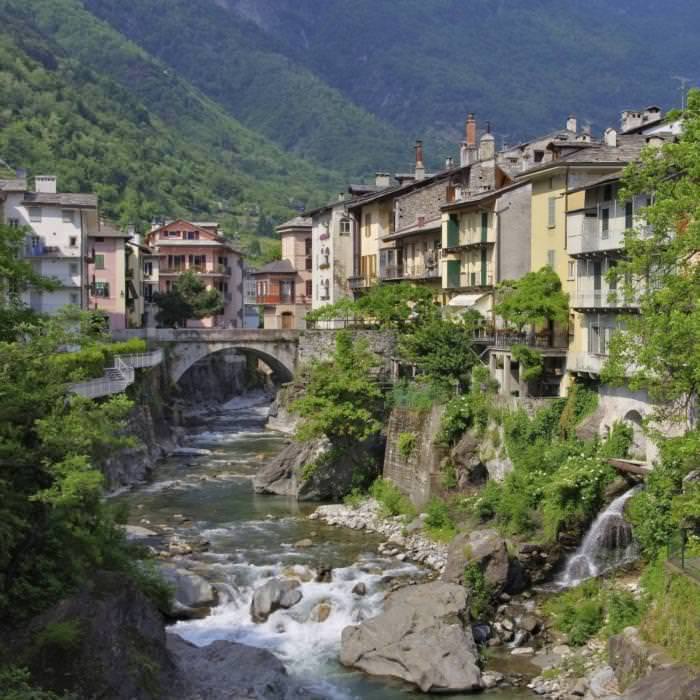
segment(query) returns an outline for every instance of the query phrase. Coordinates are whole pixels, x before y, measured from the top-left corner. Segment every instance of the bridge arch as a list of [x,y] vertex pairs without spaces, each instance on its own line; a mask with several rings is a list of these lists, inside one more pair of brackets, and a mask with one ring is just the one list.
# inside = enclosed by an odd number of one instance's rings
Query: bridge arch
[[235,342],[200,343],[196,342],[178,343],[173,349],[170,367],[170,376],[173,382],[177,383],[180,379],[194,364],[208,356],[227,350],[234,350],[240,353],[262,360],[271,370],[276,381],[283,383],[292,380],[296,356],[296,347],[292,350],[285,348],[280,352],[264,347],[256,347],[256,343],[239,344]]

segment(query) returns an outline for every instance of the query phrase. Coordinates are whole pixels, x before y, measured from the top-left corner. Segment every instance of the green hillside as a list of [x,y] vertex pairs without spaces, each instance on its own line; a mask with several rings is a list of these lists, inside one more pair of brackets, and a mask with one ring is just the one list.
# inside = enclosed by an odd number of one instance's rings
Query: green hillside
[[512,142],[562,125],[571,110],[598,129],[617,123],[620,109],[657,103],[666,107],[679,106],[679,83],[672,76],[689,76],[692,85],[700,85],[700,53],[697,49],[697,29],[700,24],[700,4],[695,0],[669,0],[663,3],[646,0],[510,0],[196,0],[203,9],[215,2],[230,7],[233,26],[243,17],[252,22],[293,61],[304,66],[360,106],[401,130],[458,139],[466,113],[473,110],[481,120],[492,119],[497,136]]
[[96,191],[101,197],[102,213],[122,222],[145,226],[154,216],[181,215],[216,217],[231,231],[249,238],[253,233],[271,233],[272,224],[293,214],[299,208],[325,200],[343,179],[285,152],[242,125],[168,69],[89,14],[77,0],[0,0],[0,158],[14,166],[28,168],[30,173],[51,172],[59,176],[61,190]]
[[85,6],[191,82],[243,123],[289,151],[320,164],[341,169],[348,175],[373,174],[376,170],[400,166],[411,157],[411,138],[366,112],[317,77],[300,63],[292,61],[282,53],[283,45],[250,22],[232,15],[215,2],[183,0],[85,0]]

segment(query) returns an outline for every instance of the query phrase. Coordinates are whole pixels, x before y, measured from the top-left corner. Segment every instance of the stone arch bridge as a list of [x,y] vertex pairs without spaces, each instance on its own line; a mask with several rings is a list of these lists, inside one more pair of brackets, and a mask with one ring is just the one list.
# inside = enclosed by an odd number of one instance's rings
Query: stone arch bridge
[[[172,381],[177,382],[190,367],[207,356],[223,350],[234,350],[261,360],[271,369],[276,380],[280,382],[290,381],[296,368],[300,363],[327,358],[334,351],[336,330],[211,329],[134,329],[113,332],[114,339],[145,338],[148,343],[164,349],[168,371]],[[395,338],[392,332],[364,330],[354,330],[353,337],[366,337],[370,348],[380,356],[385,364],[384,371],[390,372],[390,359],[395,353]]]

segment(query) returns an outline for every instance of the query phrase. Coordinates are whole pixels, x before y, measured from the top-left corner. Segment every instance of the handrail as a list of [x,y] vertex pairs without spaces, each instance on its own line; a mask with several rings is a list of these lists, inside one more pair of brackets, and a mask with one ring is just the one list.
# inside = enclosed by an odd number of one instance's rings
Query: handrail
[[69,391],[86,398],[97,398],[122,392],[135,381],[135,369],[155,366],[163,362],[163,350],[159,348],[151,352],[137,353],[125,355],[115,355],[114,360],[114,366],[105,370],[105,374],[99,378],[69,385]]

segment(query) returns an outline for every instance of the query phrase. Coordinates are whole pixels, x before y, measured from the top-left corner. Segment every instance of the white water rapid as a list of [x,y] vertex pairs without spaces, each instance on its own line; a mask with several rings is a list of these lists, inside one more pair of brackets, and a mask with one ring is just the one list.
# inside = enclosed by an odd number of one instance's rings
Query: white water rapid
[[589,578],[595,577],[607,571],[635,560],[638,555],[638,547],[632,535],[631,527],[624,518],[623,513],[626,502],[642,487],[637,486],[629,490],[611,502],[605,510],[601,511],[594,521],[578,549],[569,557],[564,570],[556,583],[562,587],[574,586]]

